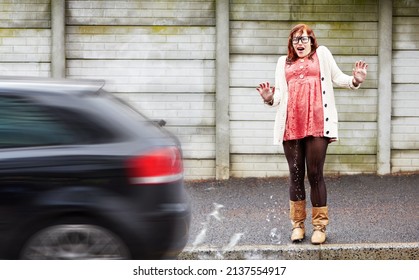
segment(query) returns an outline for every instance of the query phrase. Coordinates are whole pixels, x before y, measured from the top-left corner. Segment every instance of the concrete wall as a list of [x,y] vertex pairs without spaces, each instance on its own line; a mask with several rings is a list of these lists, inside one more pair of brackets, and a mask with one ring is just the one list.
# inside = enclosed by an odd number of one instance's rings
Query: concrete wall
[[71,78],[102,78],[107,80],[107,89],[128,100],[146,115],[154,119],[165,119],[169,130],[178,135],[183,144],[185,158],[186,176],[196,178],[213,178],[215,174],[215,22],[215,5],[213,1],[67,1],[67,75]]
[[[185,155],[185,174],[187,179],[207,179],[216,177],[216,154],[221,155],[216,143],[217,126],[217,113],[222,109],[216,101],[216,58],[222,44],[217,44],[217,30],[229,29],[230,38],[227,45],[229,49],[229,91],[217,93],[229,95],[228,116],[220,122],[228,121],[229,133],[229,175],[240,177],[282,176],[288,174],[286,162],[280,148],[272,145],[274,111],[264,106],[255,89],[260,82],[267,81],[273,83],[277,57],[286,53],[286,43],[290,28],[301,21],[312,26],[320,44],[328,46],[343,71],[350,74],[354,61],[363,58],[369,63],[369,77],[358,91],[339,89],[335,91],[340,121],[340,141],[329,146],[326,164],[326,173],[375,173],[377,169],[379,107],[379,35],[380,4],[387,0],[346,1],[284,1],[278,2],[266,0],[201,0],[115,1],[53,0],[65,3],[65,75],[70,78],[101,78],[107,81],[106,88],[129,101],[151,118],[167,120],[167,128],[180,137]],[[388,159],[392,172],[419,171],[419,94],[419,33],[419,1],[394,0],[392,4],[392,61],[387,62],[392,64],[391,120],[388,124],[391,139],[391,155]],[[0,0],[0,69],[3,75],[52,76],[51,71],[51,0],[23,1]],[[229,22],[217,21],[216,4],[229,10]]]
[[393,86],[392,114],[391,155],[391,172],[402,172],[417,171],[419,168],[419,1],[405,1],[399,0],[394,2],[393,7],[393,76],[392,80]]
[[3,75],[14,75],[49,76],[50,72],[51,48],[51,28],[50,23],[51,19],[50,0],[39,0],[35,2],[30,0],[23,0],[18,2],[9,0],[0,0],[0,73]]

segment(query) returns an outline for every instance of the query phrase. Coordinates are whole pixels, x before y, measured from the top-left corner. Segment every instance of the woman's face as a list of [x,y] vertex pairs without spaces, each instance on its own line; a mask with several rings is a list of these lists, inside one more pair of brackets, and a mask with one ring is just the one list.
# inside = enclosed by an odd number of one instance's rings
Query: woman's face
[[293,38],[292,43],[295,51],[298,56],[298,57],[303,58],[307,56],[311,51],[311,41],[310,37],[308,37],[307,33],[305,30],[301,33],[302,32],[296,32],[293,36]]

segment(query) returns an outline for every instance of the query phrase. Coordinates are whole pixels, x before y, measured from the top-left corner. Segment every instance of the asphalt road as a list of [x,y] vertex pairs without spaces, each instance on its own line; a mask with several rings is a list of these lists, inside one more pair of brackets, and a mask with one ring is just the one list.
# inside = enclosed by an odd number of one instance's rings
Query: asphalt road
[[[192,220],[189,243],[186,248],[196,248],[202,246],[209,246],[217,248],[221,251],[228,251],[237,246],[250,245],[254,246],[263,245],[291,245],[290,237],[291,225],[288,216],[289,207],[288,186],[288,178],[234,178],[223,181],[187,181],[185,184],[192,201]],[[325,244],[345,244],[404,243],[419,242],[419,174],[405,175],[377,176],[373,175],[359,175],[328,177],[326,179],[330,220],[327,230],[327,240]],[[311,228],[311,206],[308,202],[308,213],[306,223],[308,237],[301,244],[310,244]],[[309,196],[309,186],[306,181],[307,198]]]

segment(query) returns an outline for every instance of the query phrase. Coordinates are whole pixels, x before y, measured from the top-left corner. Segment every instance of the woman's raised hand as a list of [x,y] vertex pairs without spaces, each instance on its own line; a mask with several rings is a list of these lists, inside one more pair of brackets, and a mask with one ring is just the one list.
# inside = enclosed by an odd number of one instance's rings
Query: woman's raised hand
[[353,70],[353,76],[356,83],[359,84],[363,83],[365,81],[367,74],[367,70],[368,64],[364,61],[358,61],[355,63],[355,67]]
[[275,87],[270,87],[269,82],[265,83],[261,83],[257,89],[265,103],[269,103],[269,102],[273,101],[274,91],[275,93]]

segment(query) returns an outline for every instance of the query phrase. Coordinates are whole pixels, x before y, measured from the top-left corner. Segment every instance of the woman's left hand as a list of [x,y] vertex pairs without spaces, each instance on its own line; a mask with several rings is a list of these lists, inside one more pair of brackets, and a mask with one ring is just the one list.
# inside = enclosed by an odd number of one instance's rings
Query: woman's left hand
[[359,84],[363,83],[365,81],[367,74],[367,70],[368,64],[364,61],[358,61],[355,63],[355,67],[353,70],[353,76],[356,83]]

